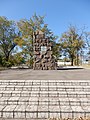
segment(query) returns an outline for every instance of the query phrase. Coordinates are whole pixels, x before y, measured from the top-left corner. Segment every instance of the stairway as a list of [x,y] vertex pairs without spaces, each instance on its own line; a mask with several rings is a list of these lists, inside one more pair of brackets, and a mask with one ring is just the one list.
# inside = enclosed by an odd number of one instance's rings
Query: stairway
[[90,116],[90,81],[88,80],[86,81],[82,80],[84,81],[64,80],[61,81],[57,80],[0,80],[0,120],[5,120],[3,119],[12,120],[12,119],[19,120],[42,120],[55,117],[58,118],[67,118],[86,117]]

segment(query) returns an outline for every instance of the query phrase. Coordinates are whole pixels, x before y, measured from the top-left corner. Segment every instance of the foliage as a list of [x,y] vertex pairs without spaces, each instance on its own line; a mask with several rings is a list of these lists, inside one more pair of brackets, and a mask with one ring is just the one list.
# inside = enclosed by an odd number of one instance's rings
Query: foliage
[[33,38],[34,32],[36,32],[38,30],[43,31],[41,32],[45,32],[44,33],[47,38],[48,36],[51,41],[52,41],[56,39],[56,35],[55,37],[52,32],[50,32],[52,31],[48,29],[47,24],[44,23],[44,16],[37,16],[35,13],[30,20],[23,19],[18,22],[17,24],[20,30],[22,38],[24,42],[23,41],[24,44],[22,46],[23,52],[25,55],[26,53],[28,57],[29,56],[28,62],[29,61],[28,63],[31,63],[28,65],[33,66],[31,65],[33,62]]
[[14,21],[10,21],[5,17],[0,17],[0,50],[3,55],[3,60],[4,58],[3,62],[5,62],[4,65],[7,64],[9,64],[8,61],[9,63],[9,59],[10,55],[12,52],[15,46],[17,45],[14,41],[14,40],[18,35],[16,32],[16,26]]
[[60,50],[60,44],[59,43],[53,42],[53,46],[52,51],[53,51],[53,55],[56,59],[57,61],[61,55]]
[[22,52],[21,52],[14,54],[11,58],[11,60],[12,64],[16,66],[17,65],[25,64],[25,59]]
[[62,34],[62,36],[60,40],[60,45],[62,49],[62,51],[65,51],[63,52],[68,53],[71,60],[71,65],[74,65],[74,60],[77,56],[78,57],[79,52],[84,46],[84,42],[82,34],[80,35],[79,35],[75,26],[70,26],[68,31]]
[[2,66],[2,55],[0,55],[0,66]]
[[[70,26],[68,30],[64,33],[62,35],[60,39],[59,43],[56,42],[57,36],[55,36],[53,32],[49,29],[47,24],[45,24],[44,17],[45,16],[39,16],[35,14],[28,20],[26,19],[22,19],[18,22],[17,23],[11,20],[9,20],[5,17],[0,17],[0,66],[5,66],[9,67],[13,65],[17,65],[25,63],[31,67],[33,66],[33,42],[34,32],[39,30],[43,32],[44,32],[45,36],[48,37],[53,44],[52,51],[53,49],[53,56],[57,59],[61,56],[61,52],[65,57],[69,56],[70,59],[72,64],[71,65],[77,64],[78,66],[79,62],[79,57],[84,46],[84,38],[85,38],[86,45],[89,49],[89,55],[90,53],[90,32],[85,32],[83,39],[83,31],[79,32],[75,26]],[[18,46],[23,50],[21,52],[17,53],[18,50],[17,49],[15,54],[14,52],[14,51],[17,45]],[[75,62],[76,60],[76,64]]]
[[[85,32],[85,37],[86,43],[86,47],[88,50],[88,54],[90,57],[90,32]],[[90,58],[89,57],[89,59],[90,59]]]

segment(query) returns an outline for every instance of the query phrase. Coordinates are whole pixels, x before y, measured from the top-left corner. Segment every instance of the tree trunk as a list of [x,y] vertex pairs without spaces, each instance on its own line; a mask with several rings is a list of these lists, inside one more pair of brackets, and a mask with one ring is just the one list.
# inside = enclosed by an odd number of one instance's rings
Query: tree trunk
[[79,55],[77,53],[77,67],[79,64]]
[[6,60],[8,63],[9,58],[9,54],[7,55],[6,56]]
[[71,60],[71,66],[73,66],[74,59],[72,57]]

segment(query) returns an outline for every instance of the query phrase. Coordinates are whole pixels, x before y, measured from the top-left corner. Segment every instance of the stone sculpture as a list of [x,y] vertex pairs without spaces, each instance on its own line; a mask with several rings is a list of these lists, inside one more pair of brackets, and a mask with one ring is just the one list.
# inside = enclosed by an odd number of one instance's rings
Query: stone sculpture
[[51,41],[50,42],[49,38],[45,37],[45,34],[41,31],[36,31],[34,34],[33,46],[34,58],[33,69],[36,70],[55,70],[56,69],[56,65],[55,60],[52,54],[52,49],[53,45]]

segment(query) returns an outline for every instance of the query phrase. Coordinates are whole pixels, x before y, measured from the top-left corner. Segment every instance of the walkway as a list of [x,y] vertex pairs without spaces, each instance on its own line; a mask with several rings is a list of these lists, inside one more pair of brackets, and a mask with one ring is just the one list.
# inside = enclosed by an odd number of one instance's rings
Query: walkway
[[67,117],[73,118],[82,116],[83,117],[88,117],[88,114],[90,117],[90,81],[88,80],[86,81],[82,80],[84,81],[78,80],[80,81],[64,80],[36,80],[12,80],[0,80],[0,118],[14,119],[24,119],[26,118],[30,120],[32,119],[35,120],[39,119],[44,120],[44,119],[56,117],[56,118],[60,117],[61,118],[69,118]]
[[43,71],[26,69],[18,69],[14,70],[10,70],[0,71],[0,80],[8,80],[6,79],[11,80],[38,80],[36,79],[40,80],[44,80],[42,79],[47,80],[90,80],[90,69],[78,69],[62,70],[53,70],[49,71],[51,70],[45,71],[47,70]]

